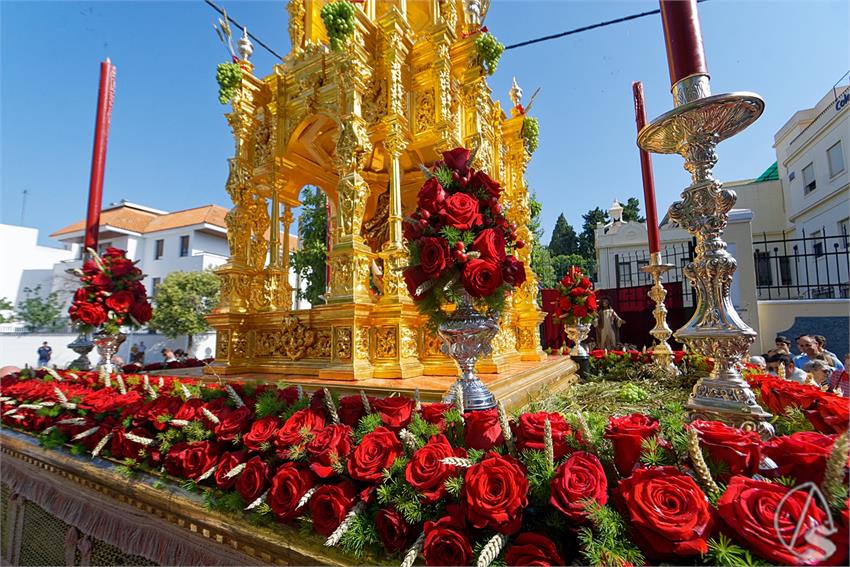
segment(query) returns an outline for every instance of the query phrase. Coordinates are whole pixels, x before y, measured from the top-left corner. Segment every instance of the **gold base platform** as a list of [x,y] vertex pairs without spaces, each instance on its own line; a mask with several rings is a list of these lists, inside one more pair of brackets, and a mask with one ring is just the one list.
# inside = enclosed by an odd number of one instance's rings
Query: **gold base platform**
[[[540,361],[517,361],[503,367],[499,373],[479,373],[479,377],[499,400],[503,402],[508,410],[519,408],[534,399],[560,393],[576,380],[577,364],[565,356],[549,356]],[[209,374],[209,369],[200,379],[205,381],[274,382],[282,381],[294,385],[300,385],[308,391],[326,387],[342,395],[356,394],[362,389],[368,394],[383,397],[396,392],[411,396],[418,388],[422,400],[428,402],[440,401],[442,397],[457,378],[457,374],[422,376],[403,380],[374,378],[362,379],[356,381],[325,379],[311,376],[256,373],[241,375],[216,376]]]

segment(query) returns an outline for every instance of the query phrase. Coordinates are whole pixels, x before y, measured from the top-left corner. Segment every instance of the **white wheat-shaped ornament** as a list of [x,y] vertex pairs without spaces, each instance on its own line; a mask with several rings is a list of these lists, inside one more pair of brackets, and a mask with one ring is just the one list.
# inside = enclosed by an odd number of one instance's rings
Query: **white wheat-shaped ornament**
[[1,397],[0,398],[0,402],[6,402],[11,400],[13,399],[9,396],[3,396]]
[[54,387],[54,392],[58,399],[60,403],[64,403],[62,404],[68,403],[68,399],[64,393],[58,387]]
[[57,428],[57,427],[55,424],[44,429],[41,433],[41,435],[46,435],[48,434]]
[[367,415],[372,413],[371,406],[365,391],[361,389],[359,392],[361,400],[364,410]]
[[68,372],[68,376],[74,380],[77,381],[80,379],[78,375],[76,373],[72,372]]
[[488,567],[498,556],[506,543],[508,538],[503,534],[497,534],[492,537],[482,549],[476,563],[476,567]]
[[95,426],[80,433],[76,435],[72,438],[72,441],[77,441],[85,438],[92,435],[98,431],[100,427],[99,426]]
[[18,420],[22,420],[25,419],[26,416],[20,414],[10,415],[10,419]]
[[99,379],[104,382],[105,387],[112,388],[112,383],[110,375],[105,366],[101,366],[99,370]]
[[323,388],[324,398],[324,404],[327,412],[333,424],[339,424],[340,422],[338,414],[332,397],[330,392],[327,388]]
[[513,434],[509,422],[506,410],[502,401],[499,401],[497,407],[497,412],[500,425],[508,452],[512,456],[516,457],[517,456]]
[[297,399],[300,400],[304,399],[305,395],[304,389],[303,388],[299,383],[297,386],[296,384]]
[[363,502],[358,502],[347,514],[344,519],[334,532],[329,536],[324,545],[327,547],[332,547],[338,544],[340,540],[352,523],[356,515],[364,509],[365,505]]
[[244,509],[246,511],[254,509],[265,501],[268,494],[269,490],[266,490],[262,495],[255,500]]
[[18,408],[13,408],[13,409],[6,411],[3,415],[3,417],[14,415],[18,410]]
[[413,567],[416,559],[420,551],[424,545],[425,535],[423,531],[405,554],[404,558],[399,567]]
[[225,386],[228,396],[238,408],[244,407],[245,403],[244,402],[235,390],[230,384],[226,384]]
[[220,423],[220,419],[207,408],[203,407],[201,411],[205,417],[211,421],[213,423],[217,425]]
[[125,438],[130,441],[140,444],[144,446],[149,446],[153,444],[155,440],[153,439],[140,436],[130,433],[125,433]]
[[125,383],[121,374],[117,374],[116,377],[120,394],[124,395],[128,392],[127,391]]
[[86,425],[86,420],[81,417],[76,417],[74,418],[70,418],[61,420],[57,422],[57,425]]
[[44,366],[40,369],[45,371],[49,374],[56,380],[60,382],[64,379],[53,369],[46,366]]
[[398,435],[403,443],[411,452],[415,452],[418,448],[417,437],[405,428],[400,430]]
[[156,392],[148,381],[147,380],[144,384],[143,388],[147,393],[151,399],[152,400],[156,400],[158,397],[158,393]]
[[316,487],[312,487],[303,495],[297,504],[296,510],[306,505],[309,501],[312,496],[313,496],[317,489]]
[[455,384],[455,391],[454,406],[457,411],[461,417],[462,422],[463,421],[464,409],[464,398],[462,386],[459,384]]
[[185,399],[187,400],[192,399],[193,396],[188,388],[185,383],[181,382],[179,382],[183,394]]
[[158,380],[158,387],[161,388],[164,386],[165,380],[164,382],[164,377],[160,376]]
[[217,469],[217,464],[211,467],[205,471],[202,475],[199,476],[196,482],[199,482],[205,480],[211,476]]
[[467,468],[472,467],[475,463],[471,459],[459,457],[446,457],[441,459],[441,463],[447,465],[454,466],[462,468]]
[[577,411],[576,414],[577,419],[580,433],[585,443],[591,443],[591,433],[588,425],[586,420],[581,411]]
[[547,417],[544,423],[544,451],[547,462],[550,468],[554,469],[554,448],[552,428],[551,423]]
[[416,388],[414,393],[415,409],[416,411],[420,411],[422,409],[421,396],[419,388]]
[[45,406],[41,403],[27,403],[17,406],[17,409],[40,409]]
[[50,401],[43,401],[38,403],[44,407],[52,407],[56,405],[56,402]]
[[173,419],[169,421],[169,425],[176,427],[184,427],[189,424],[189,421],[180,419]]
[[99,441],[92,452],[92,458],[98,456],[103,449],[113,436],[113,432],[109,432]]
[[234,478],[243,472],[246,467],[247,463],[242,463],[234,467],[224,475],[226,479]]

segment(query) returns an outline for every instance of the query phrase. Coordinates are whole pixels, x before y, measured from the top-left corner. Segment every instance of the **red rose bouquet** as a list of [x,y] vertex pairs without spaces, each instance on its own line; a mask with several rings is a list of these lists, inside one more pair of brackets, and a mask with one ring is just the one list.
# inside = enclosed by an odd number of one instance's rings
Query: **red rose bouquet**
[[144,286],[141,282],[143,274],[126,255],[125,251],[110,246],[101,257],[92,252],[92,259],[86,260],[81,268],[75,271],[82,284],[76,291],[69,312],[71,320],[78,324],[83,331],[92,331],[102,326],[109,334],[117,334],[122,326],[137,328],[151,320],[152,311]]
[[561,296],[555,308],[556,315],[564,322],[568,324],[591,323],[597,311],[597,300],[593,285],[589,278],[584,275],[580,268],[572,266],[556,287]]
[[405,220],[404,235],[409,245],[409,265],[403,273],[408,290],[423,314],[427,315],[432,323],[438,323],[445,318],[444,306],[457,303],[462,294],[467,293],[479,309],[495,312],[501,312],[507,294],[526,280],[525,265],[512,254],[514,250],[525,246],[524,242],[517,239],[516,226],[505,218],[499,201],[501,186],[484,172],[470,169],[470,152],[462,147],[443,153],[443,160],[437,162],[427,174],[428,178],[419,193],[417,210]]

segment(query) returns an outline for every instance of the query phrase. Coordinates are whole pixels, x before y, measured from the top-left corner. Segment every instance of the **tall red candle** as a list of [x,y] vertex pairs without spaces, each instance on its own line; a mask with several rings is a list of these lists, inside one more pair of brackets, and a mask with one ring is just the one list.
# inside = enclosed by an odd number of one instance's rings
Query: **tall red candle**
[[[649,249],[651,254],[660,252],[660,242],[652,166],[650,154],[646,150],[639,148],[641,168],[649,245]],[[646,124],[646,114],[642,81],[633,82],[633,90],[636,126],[639,134]]]
[[708,75],[704,52],[696,0],[660,0],[660,4],[671,84],[672,86],[691,75]]
[[114,98],[115,80],[115,68],[108,59],[100,64],[100,76],[97,111],[90,182],[85,238],[85,250],[91,249],[97,251],[104,176],[107,144],[111,113]]

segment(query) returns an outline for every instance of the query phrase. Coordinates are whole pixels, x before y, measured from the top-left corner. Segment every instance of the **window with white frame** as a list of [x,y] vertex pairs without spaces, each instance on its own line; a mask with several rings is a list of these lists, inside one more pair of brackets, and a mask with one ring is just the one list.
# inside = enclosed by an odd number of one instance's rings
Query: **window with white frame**
[[814,170],[813,163],[810,163],[802,169],[804,190],[804,194],[807,194],[813,191],[816,187],[815,173]]
[[822,239],[823,237],[822,231],[819,230],[812,233],[811,237],[813,240],[813,252],[816,258],[822,257],[824,254],[824,243]]
[[157,260],[161,258],[164,254],[164,239],[156,239],[155,244],[154,259]]
[[830,177],[833,177],[844,171],[845,167],[842,144],[840,140],[830,147],[827,151],[829,165]]
[[187,234],[180,237],[180,250],[179,254],[182,258],[189,255],[189,244],[190,238]]

